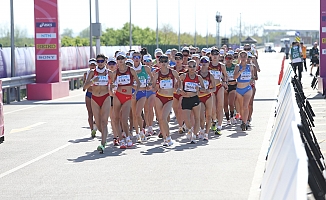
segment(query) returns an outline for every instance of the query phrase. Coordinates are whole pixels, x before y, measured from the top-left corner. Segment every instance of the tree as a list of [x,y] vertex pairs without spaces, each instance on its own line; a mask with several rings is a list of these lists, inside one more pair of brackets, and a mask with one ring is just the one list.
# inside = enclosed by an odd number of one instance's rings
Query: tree
[[90,34],[90,28],[88,27],[84,29],[79,33],[79,37],[84,38],[89,38]]
[[62,32],[61,37],[65,37],[66,36],[72,38],[73,36],[73,30],[68,28],[66,28],[63,30],[63,34]]

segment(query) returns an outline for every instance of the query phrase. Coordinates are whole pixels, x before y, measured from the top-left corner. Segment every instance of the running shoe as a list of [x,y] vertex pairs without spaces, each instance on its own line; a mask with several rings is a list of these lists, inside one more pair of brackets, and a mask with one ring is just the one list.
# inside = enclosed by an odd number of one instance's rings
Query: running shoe
[[216,122],[212,122],[211,126],[211,130],[215,131],[217,129],[216,124]]
[[208,134],[204,134],[203,142],[204,141],[208,141]]
[[152,136],[153,135],[153,131],[152,126],[149,126],[147,130],[145,136],[146,134],[146,137]]
[[124,139],[120,141],[120,149],[126,149],[125,139],[124,141]]
[[231,120],[231,124],[236,124],[237,122],[237,120],[233,117],[229,120]]
[[132,140],[131,140],[129,136],[127,137],[126,138],[127,147],[129,147],[133,146]]
[[166,139],[166,141],[168,145],[168,146],[172,146],[173,144],[173,139],[172,141],[171,136],[168,136]]
[[231,120],[227,120],[227,125],[231,125]]
[[179,127],[179,131],[178,129],[179,134],[183,134],[184,132],[184,131],[183,127]]
[[91,132],[91,137],[94,138],[96,137],[96,130],[94,128]]
[[101,145],[98,146],[97,149],[101,155],[102,154],[104,153],[105,146],[101,144]]
[[114,146],[119,146],[120,144],[119,143],[119,139],[115,138],[114,137],[113,142]]
[[158,136],[159,138],[163,138],[163,136],[161,132],[160,132]]
[[193,134],[192,129],[189,129],[186,137],[187,137],[187,139],[191,141],[193,137]]
[[247,128],[245,123],[242,123],[241,126],[242,131],[245,131]]
[[141,142],[143,142],[147,141],[147,139],[144,132],[144,128],[141,132],[140,130],[140,135],[139,133],[141,140]]
[[136,141],[137,143],[141,143],[142,142],[140,134],[136,134]]
[[222,128],[221,127],[217,127],[217,129],[215,131],[215,135],[221,135],[221,130]]
[[165,147],[169,146],[168,145],[168,142],[164,139],[163,143],[161,144]]

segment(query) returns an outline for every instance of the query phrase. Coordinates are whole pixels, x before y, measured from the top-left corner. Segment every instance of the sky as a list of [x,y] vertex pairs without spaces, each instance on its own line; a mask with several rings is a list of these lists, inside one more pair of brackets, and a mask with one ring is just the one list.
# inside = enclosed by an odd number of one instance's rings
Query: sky
[[[225,0],[158,0],[158,26],[161,27],[165,24],[171,25],[176,33],[179,29],[178,1],[180,1],[180,33],[186,32],[194,34],[196,29],[198,34],[205,36],[207,32],[216,36],[216,25],[215,16],[218,11],[222,16],[222,21],[220,24],[220,36],[230,35],[230,28],[235,26],[239,27],[240,19],[240,15],[242,25],[262,25],[267,22],[271,22],[286,27],[314,30],[319,30],[319,4],[320,0],[311,0],[307,1],[297,0],[235,0],[231,1]],[[89,26],[90,19],[89,14],[89,0],[58,0],[60,30],[61,34],[65,28],[73,29],[75,35]],[[122,27],[124,23],[129,22],[129,0],[98,0],[99,4],[99,22],[102,23],[102,27],[118,29]],[[156,0],[131,0],[131,23],[142,28],[148,27],[155,30],[157,25],[156,12]],[[14,4],[14,21],[15,25],[22,29],[26,29],[29,36],[34,36],[34,0],[13,0]],[[0,28],[10,29],[10,0],[0,0]],[[95,0],[92,0],[92,17],[94,23],[95,21]]]

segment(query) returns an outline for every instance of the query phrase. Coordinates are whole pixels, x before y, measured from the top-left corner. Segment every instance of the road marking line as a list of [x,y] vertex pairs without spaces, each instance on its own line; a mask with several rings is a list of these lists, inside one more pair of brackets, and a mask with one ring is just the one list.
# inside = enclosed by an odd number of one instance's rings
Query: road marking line
[[18,129],[13,129],[9,132],[12,133],[16,133],[30,130],[35,127],[46,123],[47,122],[38,122],[38,123],[25,127]]
[[38,106],[46,104],[53,102],[61,102],[59,101],[64,100],[68,98],[76,97],[81,95],[85,95],[83,94],[80,94],[76,95],[65,97],[58,99],[53,100],[39,101],[34,103],[37,103],[37,105],[35,105],[28,107],[15,110],[7,112],[4,113],[4,115],[13,113],[28,109],[33,108],[37,106]]
[[[0,175],[0,179],[6,176],[23,168],[40,160],[48,156],[73,144],[75,144],[74,143],[70,143],[70,142],[57,148],[36,158],[31,160],[16,167],[1,174]],[[84,136],[82,137],[86,137],[90,135],[88,134]]]

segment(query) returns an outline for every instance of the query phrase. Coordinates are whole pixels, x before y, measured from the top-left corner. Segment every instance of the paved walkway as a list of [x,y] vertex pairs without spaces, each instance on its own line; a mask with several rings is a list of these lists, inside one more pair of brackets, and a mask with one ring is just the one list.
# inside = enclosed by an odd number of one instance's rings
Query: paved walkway
[[[87,122],[87,115],[84,103],[84,93],[80,90],[72,91],[69,97],[50,101],[24,101],[4,106],[5,118],[5,142],[0,145],[0,199],[93,199],[97,198],[108,199],[244,199],[257,199],[259,195],[259,186],[263,172],[265,151],[275,104],[278,75],[283,54],[268,54],[261,53],[259,60],[262,70],[259,76],[253,116],[252,129],[245,132],[241,131],[239,124],[235,126],[225,127],[220,137],[216,137],[212,134],[208,142],[200,141],[196,144],[187,144],[186,136],[177,134],[177,126],[175,122],[170,122],[172,134],[175,144],[171,147],[163,148],[161,144],[162,140],[152,136],[146,144],[136,145],[131,149],[123,150],[112,146],[112,136],[108,138],[109,143],[104,154],[99,154],[96,150],[100,137],[91,140]],[[317,121],[323,124],[322,120],[325,116],[325,99],[311,99],[311,103],[316,114],[316,124],[318,129]],[[326,130],[325,125],[319,125],[324,128],[316,130],[318,139],[322,142],[326,135],[322,130]],[[309,74],[304,74],[304,80],[309,78]]]

